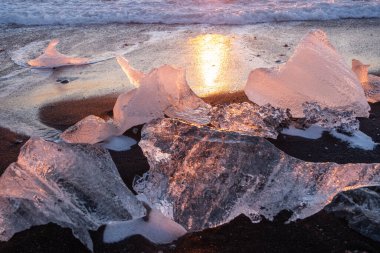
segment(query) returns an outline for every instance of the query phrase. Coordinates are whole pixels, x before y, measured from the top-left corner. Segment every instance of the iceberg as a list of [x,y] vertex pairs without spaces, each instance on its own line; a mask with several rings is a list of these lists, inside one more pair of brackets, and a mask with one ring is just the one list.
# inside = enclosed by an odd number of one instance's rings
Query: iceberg
[[210,121],[210,112],[211,106],[206,103],[193,92],[188,85],[185,76],[185,71],[182,69],[176,69],[168,65],[165,65],[153,70],[146,75],[132,68],[124,58],[118,56],[118,61],[127,75],[137,88],[122,94],[118,97],[113,109],[113,120],[106,121],[96,116],[89,116],[79,122],[65,131],[60,137],[65,141],[71,143],[96,143],[104,140],[112,136],[122,135],[127,130],[134,126],[146,123],[154,119],[167,117],[178,118],[196,124],[208,124]]
[[11,164],[0,178],[0,240],[4,241],[8,240],[16,233],[37,225],[42,225],[52,222],[64,227],[71,228],[75,236],[92,251],[93,245],[88,230],[97,230],[100,226],[113,221],[125,221],[146,216],[146,209],[130,190],[125,186],[109,153],[99,145],[56,143],[45,141],[39,138],[32,138],[21,149],[17,162]]
[[145,125],[142,131],[142,138],[139,144],[148,160],[151,169],[142,177],[137,179],[134,184],[135,191],[145,196],[152,206],[190,231],[199,230],[219,225],[228,222],[243,213],[256,223],[261,215],[271,220],[283,209],[291,210],[293,214],[290,220],[303,219],[316,213],[325,207],[340,192],[368,186],[380,186],[380,164],[346,164],[306,162],[292,157],[281,151],[264,138],[216,130],[207,126],[197,126],[173,119],[159,119]]
[[288,110],[277,108],[275,108],[268,104],[263,106],[259,106],[252,103],[242,102],[244,103],[235,103],[227,105],[218,105],[212,108],[211,113],[211,120],[210,124],[219,130],[237,132],[243,134],[276,139],[280,130],[289,124],[291,116]]
[[359,61],[360,60],[353,59],[352,62],[352,69],[361,83],[365,92],[368,102],[373,103],[379,102],[380,100],[380,77],[375,75],[369,74],[368,73],[368,69],[370,65],[366,65]]
[[354,73],[347,67],[343,57],[339,55],[329,41],[326,34],[320,30],[314,30],[309,33],[301,40],[294,53],[287,62],[279,67],[279,69],[272,69],[260,68],[253,70],[250,74],[244,90],[248,98],[255,103],[259,105],[263,105],[268,103],[275,107],[289,108],[291,113],[294,117],[301,118],[305,116],[303,110],[302,104],[306,102],[316,102],[319,106],[342,111],[353,111],[357,117],[368,117],[370,108],[366,100],[363,89]]
[[67,56],[57,51],[56,46],[58,45],[59,41],[58,39],[52,39],[43,54],[35,59],[28,61],[28,64],[33,67],[42,68],[55,68],[64,66],[75,65],[80,65],[87,64],[89,63],[89,59],[85,58],[79,58]]

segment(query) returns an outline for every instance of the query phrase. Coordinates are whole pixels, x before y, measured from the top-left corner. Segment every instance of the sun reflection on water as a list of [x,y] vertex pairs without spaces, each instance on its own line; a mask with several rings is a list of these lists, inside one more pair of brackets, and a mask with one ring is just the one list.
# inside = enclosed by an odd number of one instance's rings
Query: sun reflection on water
[[220,34],[203,34],[189,40],[193,53],[194,60],[197,77],[199,83],[196,89],[200,91],[201,94],[209,94],[216,93],[228,90],[229,86],[227,75],[230,63],[232,43],[231,38]]

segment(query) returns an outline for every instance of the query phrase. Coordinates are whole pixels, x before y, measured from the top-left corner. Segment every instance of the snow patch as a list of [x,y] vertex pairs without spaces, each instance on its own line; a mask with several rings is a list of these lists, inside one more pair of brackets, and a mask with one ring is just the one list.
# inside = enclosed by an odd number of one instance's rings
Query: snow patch
[[141,235],[148,239],[154,243],[159,244],[163,244],[170,243],[182,236],[188,232],[182,226],[170,219],[165,216],[159,211],[155,209],[152,209],[149,214],[148,217],[140,218],[128,221],[116,222],[110,222],[106,227],[104,231],[103,238],[104,243],[114,243],[122,240],[134,235]]
[[115,151],[123,151],[130,150],[131,146],[135,145],[138,142],[132,138],[122,135],[120,136],[114,136],[107,139],[103,142],[101,144],[104,148]]
[[373,141],[371,137],[360,131],[356,131],[349,136],[338,132],[336,130],[332,130],[330,133],[331,135],[340,140],[347,143],[353,148],[358,148],[366,150],[373,150],[378,144]]
[[296,128],[293,126],[289,126],[289,128],[286,128],[281,131],[281,133],[287,135],[291,136],[295,136],[302,137],[308,139],[317,139],[321,138],[324,131],[326,131],[327,130],[317,125],[313,125],[306,129],[300,129]]

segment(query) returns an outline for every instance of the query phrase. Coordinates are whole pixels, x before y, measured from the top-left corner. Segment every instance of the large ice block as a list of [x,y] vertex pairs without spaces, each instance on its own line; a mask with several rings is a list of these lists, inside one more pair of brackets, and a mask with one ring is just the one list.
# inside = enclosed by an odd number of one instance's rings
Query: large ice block
[[163,119],[153,121],[145,125],[142,131],[142,138],[139,144],[148,160],[150,167],[149,173],[135,182],[134,189],[139,193],[144,194],[152,205],[166,215],[189,230],[198,230],[223,224],[243,213],[255,221],[262,215],[271,219],[282,210],[287,209],[293,211],[292,220],[305,218],[318,212],[332,200],[334,196],[343,191],[368,186],[380,185],[380,164],[352,164],[318,163],[307,162],[291,157],[278,149],[265,138],[243,135],[236,133],[220,131],[204,126],[200,127],[171,119]]
[[45,141],[41,139],[35,138],[29,140],[22,148],[17,162],[10,165],[3,174],[0,179],[0,240],[8,240],[16,233],[34,226],[52,222],[64,227],[71,228],[74,235],[91,250],[93,246],[88,230],[96,230],[102,225],[112,221],[124,221],[145,216],[146,210],[141,203],[125,185],[121,179],[109,153],[99,145],[55,143]]
[[327,35],[321,30],[313,30],[303,38],[288,61],[277,69],[269,69],[261,68],[253,70],[250,74],[245,88],[245,92],[249,99],[259,105],[270,103],[272,106],[291,109],[291,114],[295,117],[304,117],[302,104],[306,102],[315,102],[320,106],[345,111],[354,111],[357,116],[364,117],[368,117],[370,108],[366,100],[363,89],[354,73],[346,64],[342,56],[340,56],[328,40]]

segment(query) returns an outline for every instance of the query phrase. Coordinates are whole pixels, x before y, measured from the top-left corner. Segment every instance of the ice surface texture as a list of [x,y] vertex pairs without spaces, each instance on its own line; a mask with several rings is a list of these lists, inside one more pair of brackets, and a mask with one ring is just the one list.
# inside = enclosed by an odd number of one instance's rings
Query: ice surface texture
[[374,240],[380,241],[380,187],[371,187],[369,188],[362,188],[349,191],[338,194],[331,203],[325,209],[347,219],[350,227],[364,235],[368,236]]
[[80,58],[72,57],[64,55],[57,51],[56,46],[58,45],[59,41],[58,39],[53,39],[45,50],[43,54],[35,59],[28,61],[28,64],[33,67],[52,68],[71,65],[80,65],[87,64],[89,63],[89,59],[85,58]]
[[146,212],[143,206],[125,185],[120,177],[108,151],[97,145],[86,145],[78,144],[54,143],[35,138],[28,141],[22,148],[17,162],[10,165],[0,179],[0,240],[8,240],[16,233],[32,226],[45,224],[52,222],[64,227],[71,228],[74,235],[92,251],[92,241],[88,231],[97,229],[110,221],[123,221],[144,216]]
[[245,92],[249,99],[259,105],[263,105],[269,103],[273,106],[283,108],[289,108],[293,117],[304,117],[302,105],[305,102],[315,102],[322,107],[345,111],[354,111],[357,116],[364,117],[368,117],[370,108],[367,102],[362,88],[356,76],[346,65],[343,57],[338,54],[329,42],[326,34],[320,30],[314,30],[305,36],[298,45],[293,55],[288,62],[283,65],[278,69],[267,69],[261,68],[253,70],[250,74],[245,88]]
[[317,125],[327,130],[331,130],[336,129],[345,133],[352,133],[359,130],[359,120],[355,117],[355,113],[352,111],[346,111],[336,110],[328,108],[321,108],[318,104],[314,102],[311,103],[306,101],[303,105],[303,112],[305,116],[304,122],[306,126]]
[[182,119],[192,123],[203,124],[208,124],[210,120],[209,112],[211,107],[196,95],[190,88],[187,83],[184,70],[165,65],[153,70],[148,74],[144,74],[132,68],[124,58],[119,57],[118,61],[132,83],[139,87],[123,94],[121,94],[118,98],[113,109],[113,120],[107,121],[95,116],[90,116],[84,119],[65,131],[60,137],[67,142],[74,143],[96,143],[104,140],[112,136],[120,135],[130,128],[134,126],[146,123],[157,118],[162,118],[166,115],[170,117]]
[[370,65],[366,65],[359,61],[360,60],[353,59],[352,62],[352,69],[355,73],[360,81],[364,89],[368,102],[375,103],[380,101],[380,77],[374,75],[368,74],[368,69]]
[[278,135],[278,131],[284,126],[287,126],[290,121],[291,116],[288,110],[275,108],[270,105],[259,106],[251,103],[243,102],[245,103],[237,103],[226,105],[218,105],[212,108],[211,113],[211,125],[218,129],[227,131],[238,132],[242,134],[271,138],[276,139]]
[[256,221],[261,214],[270,219],[282,210],[287,209],[293,211],[292,220],[305,218],[319,211],[332,200],[335,195],[342,191],[373,185],[380,185],[380,164],[349,164],[341,165],[333,163],[315,163],[307,162],[291,157],[278,149],[264,138],[242,135],[235,133],[218,131],[205,126],[199,127],[171,119],[154,120],[142,129],[142,138],[139,144],[148,160],[150,167],[148,174],[135,182],[134,189],[138,192],[144,194],[153,206],[189,230],[199,230],[225,223],[242,213]]

